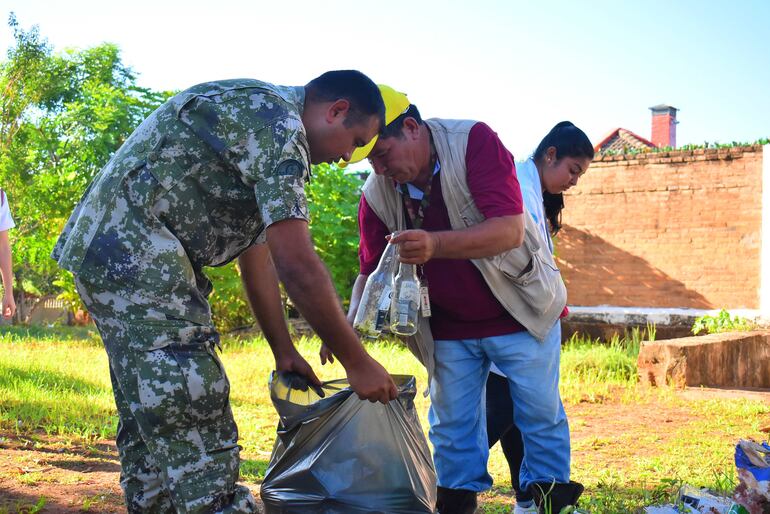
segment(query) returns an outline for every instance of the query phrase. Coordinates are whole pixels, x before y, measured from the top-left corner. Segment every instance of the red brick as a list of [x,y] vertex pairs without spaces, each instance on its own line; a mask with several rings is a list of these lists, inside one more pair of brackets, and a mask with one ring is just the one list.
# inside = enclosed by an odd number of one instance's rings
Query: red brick
[[569,288],[570,303],[580,305],[601,305],[715,308],[757,308],[760,266],[762,153],[744,150],[728,152],[734,160],[726,160],[714,149],[671,153],[671,160],[684,160],[674,165],[661,163],[666,157],[642,154],[625,161],[595,162],[575,189],[568,192],[563,217],[565,226],[556,241],[557,251]]

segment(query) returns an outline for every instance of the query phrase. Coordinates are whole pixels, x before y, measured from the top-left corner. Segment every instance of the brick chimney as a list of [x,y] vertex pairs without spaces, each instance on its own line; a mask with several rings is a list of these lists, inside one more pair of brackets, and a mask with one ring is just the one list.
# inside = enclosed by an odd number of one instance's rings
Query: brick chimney
[[675,149],[676,145],[676,113],[678,109],[668,105],[662,104],[650,107],[652,113],[652,120],[651,141],[658,147],[664,147],[669,146]]

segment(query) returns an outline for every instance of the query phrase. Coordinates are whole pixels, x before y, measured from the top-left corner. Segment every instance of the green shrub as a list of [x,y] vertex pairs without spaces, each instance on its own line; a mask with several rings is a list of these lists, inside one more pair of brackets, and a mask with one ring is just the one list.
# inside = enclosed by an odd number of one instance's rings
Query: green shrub
[[701,316],[695,320],[692,329],[692,333],[696,335],[704,331],[708,334],[736,331],[749,331],[755,329],[756,325],[751,321],[745,318],[736,315],[732,316],[723,308],[716,316],[708,315]]
[[136,74],[122,60],[119,47],[108,43],[81,50],[71,49],[56,53],[36,26],[26,31],[11,12],[8,24],[14,38],[0,62],[0,90],[2,94],[2,113],[0,117],[0,183],[6,193],[17,227],[9,234],[14,256],[15,290],[19,307],[24,294],[39,296],[64,292],[63,300],[75,310],[78,306],[71,278],[49,257],[63,226],[89,183],[136,126],[169,96],[169,92],[156,92],[138,86]]
[[358,204],[363,183],[358,176],[332,165],[323,164],[313,167],[312,178],[306,189],[310,214],[310,229],[316,250],[330,271],[337,292],[343,299],[345,306],[349,301],[350,291],[358,273],[358,252],[359,238],[357,224]]
[[[310,229],[316,250],[328,268],[336,289],[344,304],[348,303],[352,285],[358,273],[358,247],[357,208],[363,181],[356,176],[332,165],[322,164],[313,167],[311,180],[306,189],[310,214]],[[206,273],[215,285],[209,299],[215,324],[219,330],[224,332],[255,323],[241,284],[240,273],[236,264],[232,263],[220,268],[207,268]]]
[[57,299],[63,301],[66,307],[70,312],[74,313],[79,310],[85,310],[85,307],[76,289],[72,272],[62,270],[58,278],[53,281],[53,285],[59,289],[60,293],[57,295]]
[[227,332],[240,327],[248,326],[254,324],[254,318],[244,292],[241,281],[240,271],[235,261],[225,266],[214,268],[206,268],[205,273],[212,280],[213,290],[209,298],[213,321],[218,330],[222,332]]

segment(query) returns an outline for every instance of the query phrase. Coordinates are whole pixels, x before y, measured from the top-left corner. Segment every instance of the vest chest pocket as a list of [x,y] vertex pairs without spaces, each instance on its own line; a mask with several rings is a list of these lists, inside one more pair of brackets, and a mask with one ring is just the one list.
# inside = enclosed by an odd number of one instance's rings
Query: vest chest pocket
[[513,249],[497,258],[497,267],[509,280],[526,302],[537,315],[544,315],[549,309],[557,298],[563,295],[564,286],[559,269],[555,266],[549,256],[543,255],[543,249],[530,241],[528,236],[521,247]]

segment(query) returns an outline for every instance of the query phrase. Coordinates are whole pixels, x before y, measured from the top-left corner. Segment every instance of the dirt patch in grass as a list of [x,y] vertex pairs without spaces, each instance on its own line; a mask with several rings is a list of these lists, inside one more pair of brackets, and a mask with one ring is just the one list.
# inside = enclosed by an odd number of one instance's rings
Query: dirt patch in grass
[[[607,463],[607,457],[613,454],[626,461],[630,458],[659,457],[669,448],[682,444],[682,437],[706,438],[713,444],[724,444],[731,452],[737,442],[736,435],[743,437],[763,437],[761,433],[751,430],[749,422],[744,426],[741,419],[735,419],[735,425],[726,426],[722,418],[724,410],[717,407],[710,407],[702,402],[721,401],[764,400],[766,405],[770,406],[770,394],[759,395],[754,392],[743,392],[739,390],[724,391],[688,390],[675,391],[667,401],[648,401],[637,403],[627,403],[606,399],[601,403],[582,402],[565,406],[569,417],[574,462],[594,461]],[[760,431],[770,430],[770,413],[760,417]]]
[[[650,483],[677,474],[676,465],[689,453],[703,453],[707,465],[729,467],[729,457],[738,437],[762,437],[762,433],[750,430],[750,425],[738,420],[733,424],[723,422],[724,411],[675,394],[665,402],[647,396],[635,403],[613,399],[613,394],[601,399],[601,403],[582,402],[566,406],[571,425],[573,478],[586,482],[588,495],[597,483],[603,481],[602,474],[610,470],[624,489],[637,480],[642,488],[649,488]],[[10,433],[0,433],[0,514],[15,512],[73,513],[78,512],[109,513],[125,513],[119,483],[120,470],[114,441],[101,441],[89,444],[40,435],[21,436]],[[510,491],[496,487],[481,496],[484,512],[506,512],[512,502]],[[759,418],[759,426],[770,425],[770,416],[766,413]],[[258,498],[259,483],[246,483]]]
[[65,440],[41,436],[20,436],[4,433],[0,435],[0,512],[99,512],[108,513],[125,512],[122,502],[122,495],[119,485],[119,466],[116,449],[113,443],[102,442],[91,445],[72,444]]
[[[40,435],[19,436],[0,432],[0,513],[122,513],[126,512],[121,489],[119,485],[120,467],[114,441],[100,441],[92,444],[72,443],[62,439]],[[259,484],[248,484],[257,498]]]
[[[698,416],[690,409],[683,406],[624,404],[604,401],[606,403],[582,403],[565,406],[570,422],[570,429],[573,462],[589,466],[593,464],[611,466],[621,471],[629,460],[647,457],[660,456],[662,449],[672,445],[679,436],[679,429],[699,420]],[[735,444],[727,440],[727,444]]]

